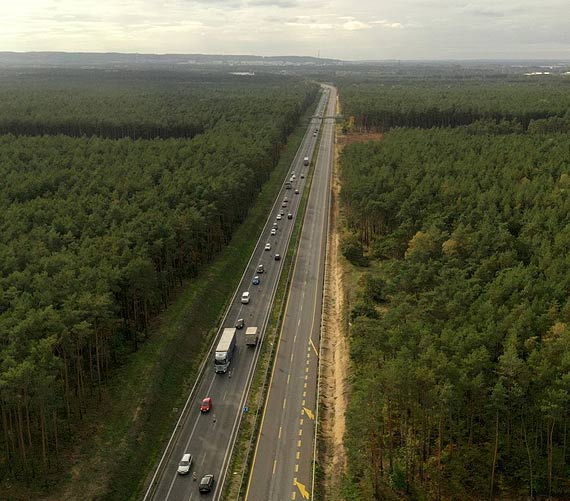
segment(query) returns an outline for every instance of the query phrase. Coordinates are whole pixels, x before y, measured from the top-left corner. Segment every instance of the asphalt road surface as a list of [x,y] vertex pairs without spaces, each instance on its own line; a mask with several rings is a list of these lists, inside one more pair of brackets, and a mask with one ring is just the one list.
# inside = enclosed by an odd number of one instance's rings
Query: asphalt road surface
[[[304,156],[312,158],[317,140],[313,132],[316,127],[320,127],[321,119],[313,118],[284,182],[289,179],[293,169],[296,176],[292,189],[288,190],[283,186],[270,213],[238,287],[199,376],[178,421],[143,499],[169,500],[220,499],[222,488],[242,414],[247,411],[246,397],[253,375],[266,325],[272,305],[283,262],[274,260],[275,253],[285,255],[306,179],[301,179],[301,174],[307,174],[309,167],[303,165]],[[244,338],[245,328],[238,331],[235,353],[228,372],[224,374],[215,374],[213,353],[223,327],[233,327],[238,318],[245,319],[245,327],[256,326],[260,329],[260,341],[257,347],[246,347]],[[209,494],[199,494],[198,483],[203,474],[213,474],[215,478],[214,490]],[[178,475],[177,470],[178,464],[185,453],[193,454],[193,462],[188,475]],[[277,222],[277,235],[271,236],[270,231],[285,197],[289,198],[283,219]],[[212,397],[213,405],[210,413],[200,414],[200,403],[205,396]],[[324,92],[317,108],[317,115],[322,115],[328,99],[328,93]],[[240,304],[241,293],[245,291],[251,291],[250,304]],[[265,271],[262,275],[254,272],[259,263],[264,265]],[[259,285],[252,285],[252,277],[259,274],[261,281]],[[271,251],[264,250],[266,243],[270,243]],[[293,219],[286,218],[288,213],[293,214]],[[294,190],[299,188],[300,194],[295,195]]]
[[[313,486],[313,462],[315,446],[315,428],[317,393],[318,361],[325,259],[330,203],[330,184],[334,138],[334,120],[325,119],[321,127],[321,138],[310,195],[302,231],[274,367],[246,496],[246,501],[275,501],[311,499]],[[334,117],[336,105],[336,89],[327,86],[330,97],[325,115]]]

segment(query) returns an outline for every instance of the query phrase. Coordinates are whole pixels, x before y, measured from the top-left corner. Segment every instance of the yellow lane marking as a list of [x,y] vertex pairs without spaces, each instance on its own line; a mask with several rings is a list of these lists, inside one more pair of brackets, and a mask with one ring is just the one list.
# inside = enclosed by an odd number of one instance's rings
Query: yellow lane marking
[[294,479],[294,483],[292,484],[298,488],[299,492],[303,498],[308,500],[310,496],[310,495],[305,486],[305,485],[298,482],[296,476]]
[[300,418],[300,426],[303,426],[304,422],[304,419],[302,418]]
[[306,391],[303,392],[303,396],[305,399],[306,395]]
[[299,466],[297,463],[295,466],[295,471],[297,474],[299,467]]
[[313,412],[309,409],[305,407],[303,409],[305,413],[309,418],[309,419],[314,420],[315,418],[315,416]]
[[312,338],[309,338],[309,341],[314,351],[316,356],[318,357],[318,352],[312,340]]
[[298,435],[301,436],[302,436],[303,429],[301,428],[300,427]]
[[299,439],[298,442],[297,446],[300,448],[302,443],[301,439],[300,441]]
[[299,460],[300,458],[300,454],[299,450],[296,454],[296,459]]

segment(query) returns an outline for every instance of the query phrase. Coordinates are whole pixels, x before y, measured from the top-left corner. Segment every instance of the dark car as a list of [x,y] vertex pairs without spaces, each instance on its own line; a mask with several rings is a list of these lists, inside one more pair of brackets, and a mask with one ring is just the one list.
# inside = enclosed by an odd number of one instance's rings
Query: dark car
[[304,179],[305,176],[303,175],[305,174],[301,174],[301,179]]
[[199,486],[199,492],[203,493],[207,493],[211,492],[212,489],[214,484],[214,475],[212,474],[205,474],[200,481]]
[[287,217],[288,219],[292,219],[293,217],[292,213],[288,213]]
[[297,188],[295,191],[295,194],[299,194],[299,190]]
[[203,400],[200,407],[200,411],[203,413],[206,413],[210,411],[212,407],[212,399],[211,397],[207,397],[203,399]]
[[277,261],[279,261],[281,258],[280,254],[275,254],[274,259]]
[[258,285],[260,284],[260,280],[259,275],[258,277],[257,275],[253,277],[252,282],[253,285]]
[[245,325],[244,319],[242,318],[241,318],[237,320],[235,326],[238,329],[242,329]]

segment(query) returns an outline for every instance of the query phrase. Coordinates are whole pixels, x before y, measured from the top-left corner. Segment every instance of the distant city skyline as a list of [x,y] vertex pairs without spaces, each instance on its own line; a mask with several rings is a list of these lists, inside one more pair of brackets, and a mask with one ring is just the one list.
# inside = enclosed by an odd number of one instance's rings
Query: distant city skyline
[[504,0],[500,3],[488,0],[465,1],[457,0],[401,0],[383,4],[375,0],[202,0],[165,0],[159,3],[151,0],[25,0],[18,2],[0,0],[2,15],[0,19],[0,51],[43,51],[235,54],[320,56],[326,58],[349,60],[420,59],[570,59],[570,31],[567,27],[570,10],[567,0]]

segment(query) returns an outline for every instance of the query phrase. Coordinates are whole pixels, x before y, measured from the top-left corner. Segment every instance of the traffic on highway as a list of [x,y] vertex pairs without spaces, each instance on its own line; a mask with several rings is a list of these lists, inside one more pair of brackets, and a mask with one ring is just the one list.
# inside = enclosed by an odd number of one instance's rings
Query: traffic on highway
[[175,428],[156,467],[143,499],[171,500],[220,499],[241,417],[248,409],[247,396],[255,370],[283,264],[282,257],[286,255],[293,226],[318,138],[317,133],[330,93],[326,91],[321,94],[316,113],[313,117],[264,226],[207,357],[202,364],[199,376],[176,423]]

